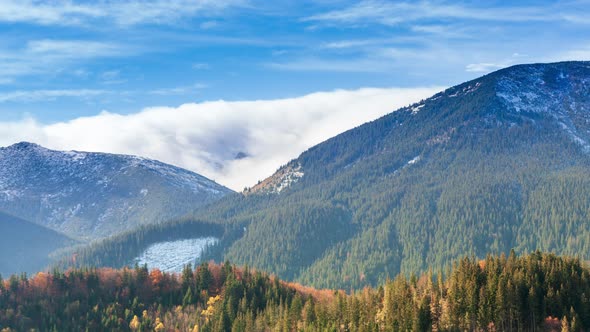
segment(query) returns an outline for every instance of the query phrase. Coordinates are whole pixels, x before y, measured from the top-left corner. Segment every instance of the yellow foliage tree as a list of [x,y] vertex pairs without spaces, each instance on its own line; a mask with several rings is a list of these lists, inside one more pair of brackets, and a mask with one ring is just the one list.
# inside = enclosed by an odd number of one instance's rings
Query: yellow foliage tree
[[155,332],[160,332],[165,330],[165,328],[159,317],[157,319],[156,317],[155,328]]
[[129,325],[130,329],[134,331],[138,330],[140,326],[139,318],[138,318],[135,314],[133,318]]

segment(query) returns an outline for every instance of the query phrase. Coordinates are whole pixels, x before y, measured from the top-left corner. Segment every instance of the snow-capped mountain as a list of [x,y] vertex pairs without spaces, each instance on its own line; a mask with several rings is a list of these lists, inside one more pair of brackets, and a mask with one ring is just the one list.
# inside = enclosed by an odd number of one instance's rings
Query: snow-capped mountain
[[193,172],[153,160],[134,156],[72,151],[53,151],[32,143],[22,142],[0,149],[0,209],[18,217],[34,222],[77,238],[88,239],[104,237],[143,224],[163,221],[180,216],[199,207],[216,200],[231,192],[231,190]]

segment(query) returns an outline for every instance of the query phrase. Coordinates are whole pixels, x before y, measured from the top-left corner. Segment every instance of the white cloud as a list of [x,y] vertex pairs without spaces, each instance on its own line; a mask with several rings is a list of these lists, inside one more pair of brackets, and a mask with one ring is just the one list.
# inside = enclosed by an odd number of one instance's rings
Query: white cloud
[[[250,186],[272,174],[279,166],[298,156],[304,150],[344,131],[388,113],[398,108],[427,97],[440,90],[440,88],[392,88],[386,89],[365,88],[357,90],[342,90],[315,93],[297,98],[232,102],[218,101],[195,104],[185,104],[175,108],[169,107],[147,108],[136,114],[123,115],[104,112],[96,116],[80,118],[66,122],[45,125],[28,118],[19,122],[0,122],[0,145],[8,145],[18,141],[33,141],[48,147],[58,149],[70,149],[141,155],[190,169],[237,190]],[[250,156],[236,161],[235,156],[241,151]]]

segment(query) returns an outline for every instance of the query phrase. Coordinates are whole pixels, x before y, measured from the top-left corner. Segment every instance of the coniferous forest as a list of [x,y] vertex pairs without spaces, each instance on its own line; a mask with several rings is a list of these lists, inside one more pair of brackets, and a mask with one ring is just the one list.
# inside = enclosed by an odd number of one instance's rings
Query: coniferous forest
[[132,269],[78,269],[65,272],[40,273],[32,277],[14,275],[0,282],[0,328],[4,331],[99,331],[103,330],[134,331],[435,331],[583,331],[590,328],[590,268],[578,259],[537,252],[519,257],[512,252],[509,256],[489,256],[483,260],[464,258],[455,262],[445,271],[430,272],[420,275],[400,275],[378,287],[349,292],[342,290],[319,290],[281,281],[276,277],[244,267],[239,268],[227,262],[221,265],[203,263],[194,270],[189,264],[181,274],[170,274],[137,266]]

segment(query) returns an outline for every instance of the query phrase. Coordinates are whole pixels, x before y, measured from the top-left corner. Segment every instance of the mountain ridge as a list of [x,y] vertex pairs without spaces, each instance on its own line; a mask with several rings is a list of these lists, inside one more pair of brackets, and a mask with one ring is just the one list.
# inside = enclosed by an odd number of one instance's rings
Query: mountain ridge
[[144,224],[163,221],[183,214],[196,207],[207,204],[233,191],[200,175],[181,168],[145,158],[135,156],[88,152],[51,150],[34,143],[22,142],[0,149],[0,208],[24,219],[32,221],[78,238],[94,238],[103,237]]

